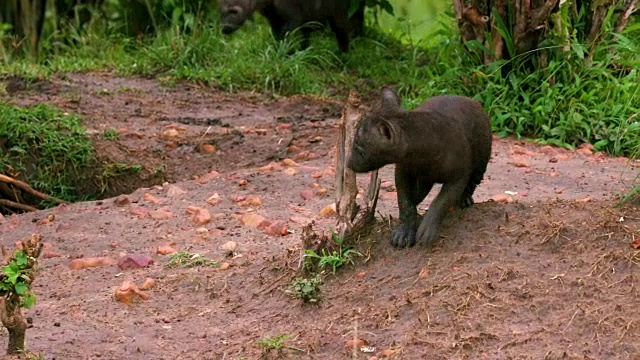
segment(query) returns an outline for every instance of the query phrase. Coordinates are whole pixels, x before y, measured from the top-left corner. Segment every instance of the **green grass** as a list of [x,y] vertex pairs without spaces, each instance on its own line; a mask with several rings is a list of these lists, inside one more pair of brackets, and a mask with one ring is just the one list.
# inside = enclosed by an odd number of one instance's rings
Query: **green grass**
[[[495,133],[502,136],[529,137],[547,143],[571,148],[585,142],[591,142],[599,149],[618,155],[632,156],[634,148],[640,144],[640,125],[637,118],[640,106],[640,27],[632,25],[621,35],[605,34],[605,40],[597,46],[592,62],[588,66],[584,60],[584,45],[574,41],[569,52],[562,54],[550,47],[551,59],[548,66],[532,72],[521,66],[522,59],[488,65],[476,66],[458,42],[455,21],[444,16],[438,24],[437,43],[432,39],[416,40],[405,46],[398,38],[408,38],[395,29],[394,37],[374,28],[367,38],[354,39],[351,53],[345,55],[338,53],[334,36],[314,36],[309,49],[288,55],[296,41],[279,43],[274,40],[263,18],[256,16],[256,22],[249,22],[233,36],[222,36],[213,18],[196,24],[190,32],[184,32],[182,27],[174,26],[141,40],[121,35],[110,26],[96,22],[87,35],[77,37],[75,45],[54,46],[45,44],[45,48],[55,49],[55,54],[35,65],[24,58],[16,58],[0,67],[0,74],[16,73],[28,77],[46,77],[65,72],[110,69],[122,76],[136,75],[153,76],[168,84],[180,79],[203,82],[225,91],[249,90],[283,95],[300,94],[314,94],[344,99],[349,91],[355,89],[367,93],[377,91],[382,85],[394,85],[398,90],[408,108],[414,107],[428,97],[441,94],[457,94],[471,96],[481,101],[490,114]],[[616,71],[612,66],[622,64],[635,70],[628,72]],[[504,65],[512,69],[504,76]]]
[[196,253],[191,253],[186,251],[182,251],[170,255],[168,261],[165,266],[170,268],[185,267],[193,267],[200,266],[217,267],[219,264],[215,261]]
[[20,108],[4,103],[0,103],[0,173],[12,175],[26,174],[27,181],[35,188],[57,197],[70,201],[77,200],[73,185],[84,178],[84,171],[94,159],[93,148],[79,117],[72,114],[66,114],[51,106],[43,104],[28,108]]

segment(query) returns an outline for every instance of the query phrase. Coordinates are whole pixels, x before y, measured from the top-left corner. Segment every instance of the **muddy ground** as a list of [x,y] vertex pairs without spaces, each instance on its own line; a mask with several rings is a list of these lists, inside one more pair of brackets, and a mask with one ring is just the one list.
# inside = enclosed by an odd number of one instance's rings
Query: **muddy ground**
[[[640,211],[633,206],[615,207],[618,194],[630,188],[639,171],[637,163],[585,150],[571,151],[510,139],[496,139],[486,178],[476,192],[476,206],[450,214],[440,240],[432,246],[398,250],[389,245],[388,215],[397,216],[392,167],[383,168],[378,223],[357,247],[365,255],[326,278],[319,305],[304,305],[284,292],[296,274],[300,256],[300,228],[313,219],[317,231],[328,230],[335,220],[319,213],[334,200],[333,150],[341,104],[311,97],[275,98],[259,94],[226,94],[182,82],[171,88],[152,80],[95,74],[77,74],[10,92],[5,99],[21,106],[43,101],[83,115],[102,159],[143,165],[145,172],[121,184],[121,189],[146,185],[122,198],[72,204],[0,219],[0,242],[7,247],[37,232],[47,244],[34,290],[39,302],[26,312],[33,324],[27,333],[29,349],[49,359],[257,359],[266,354],[257,341],[278,334],[291,334],[281,358],[302,359],[349,359],[355,356],[344,344],[355,335],[368,345],[355,353],[357,359],[389,355],[397,359],[637,359],[640,355],[640,317],[636,308],[640,252],[630,245],[639,237]],[[68,268],[72,260],[93,257],[118,258],[126,254],[153,256],[154,264],[141,268],[122,270],[115,264],[78,270]],[[156,253],[164,245],[206,256],[230,267],[167,268],[168,256]],[[126,305],[115,300],[114,290],[127,279],[140,285],[148,277],[155,279],[156,286],[146,292],[150,299]],[[196,224],[187,212],[188,205],[207,209],[213,219],[205,225]],[[282,236],[255,225],[260,219],[287,224],[289,232]],[[148,175],[162,167],[164,186],[150,186],[158,179]],[[111,141],[103,136],[106,129],[115,129],[120,135]],[[221,247],[230,241],[237,243],[233,255]],[[364,187],[368,177],[359,176],[359,183]]]

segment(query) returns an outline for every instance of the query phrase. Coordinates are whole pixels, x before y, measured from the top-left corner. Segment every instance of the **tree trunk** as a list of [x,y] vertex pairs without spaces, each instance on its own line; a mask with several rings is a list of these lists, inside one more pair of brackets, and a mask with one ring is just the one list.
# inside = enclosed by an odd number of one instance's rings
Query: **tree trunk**
[[[590,50],[586,60],[589,60],[595,46],[601,39],[601,34],[612,8],[616,7],[615,23],[610,24],[618,33],[623,31],[631,15],[637,10],[639,0],[566,0],[572,9],[569,13],[570,19],[563,19],[559,14],[559,0],[453,0],[454,8],[462,42],[466,43],[475,40],[484,46],[485,52],[483,58],[484,64],[503,59],[511,59],[538,49],[543,36],[547,34],[556,33],[559,37],[563,50],[568,50],[568,36],[571,32],[569,28],[582,10],[587,14],[583,35],[579,35],[578,40],[587,43]],[[539,51],[539,60],[544,60],[548,54]]]
[[8,330],[9,340],[7,350],[7,354],[17,354],[23,352],[26,346],[25,341],[27,323],[21,311],[20,300],[18,296],[12,294],[5,298],[0,299],[0,308],[4,309],[4,311],[0,311],[0,317],[4,326]]
[[[557,10],[558,0],[516,0],[508,4],[507,0],[472,0],[465,2],[461,0],[454,0],[454,7],[463,42],[475,40],[484,45],[488,51],[484,57],[484,62],[489,63],[496,60],[509,58],[526,53],[537,48],[540,40],[540,36],[547,27],[552,13]],[[505,39],[499,30],[502,23],[506,26],[508,34],[511,29],[511,39]],[[486,39],[485,32],[490,32],[490,37]]]

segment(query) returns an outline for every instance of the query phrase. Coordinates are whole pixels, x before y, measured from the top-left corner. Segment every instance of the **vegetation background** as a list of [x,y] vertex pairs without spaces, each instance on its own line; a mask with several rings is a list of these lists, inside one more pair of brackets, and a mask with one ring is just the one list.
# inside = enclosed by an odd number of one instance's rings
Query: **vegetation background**
[[[264,18],[256,16],[231,37],[222,35],[217,23],[218,13],[215,1],[189,0],[37,0],[17,17],[11,10],[20,0],[6,0],[0,16],[0,76],[29,79],[62,76],[67,72],[109,70],[121,75],[155,76],[170,85],[178,79],[200,82],[225,91],[251,90],[279,95],[312,94],[343,99],[352,88],[371,95],[383,85],[394,85],[410,109],[428,97],[441,94],[458,94],[474,97],[482,103],[491,115],[494,132],[500,136],[528,137],[542,143],[572,148],[587,142],[610,154],[637,157],[640,147],[640,16],[634,11],[637,0],[595,2],[570,0],[557,1],[535,48],[522,53],[518,35],[518,2],[495,1],[492,6],[505,6],[505,12],[491,14],[492,29],[485,28],[478,39],[465,38],[464,23],[468,8],[478,1],[466,2],[464,16],[456,8],[462,1],[408,0],[351,0],[366,2],[365,36],[354,38],[349,54],[339,54],[333,36],[314,35],[310,48],[290,54],[296,43],[295,35],[280,43],[275,41]],[[20,134],[21,138],[0,152],[0,173],[16,168],[30,135],[33,139],[48,131],[41,124],[62,123],[73,133],[82,133],[78,119],[66,117],[53,109],[18,109],[4,103],[0,117],[0,139]],[[37,186],[64,198],[70,198],[67,182],[45,177],[37,181]],[[38,13],[37,3],[43,8],[44,19],[40,39],[31,36],[28,30]],[[87,163],[88,139],[78,136],[85,143],[75,146],[78,162]],[[494,53],[496,32],[504,44],[504,55]],[[617,26],[626,15],[624,27]]]

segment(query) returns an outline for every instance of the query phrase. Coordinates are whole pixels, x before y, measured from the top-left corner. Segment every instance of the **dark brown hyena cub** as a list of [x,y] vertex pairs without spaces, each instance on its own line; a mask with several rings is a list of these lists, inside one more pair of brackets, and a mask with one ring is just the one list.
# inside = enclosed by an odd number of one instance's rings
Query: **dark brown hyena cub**
[[[395,179],[398,199],[400,223],[393,229],[392,244],[397,247],[414,246],[417,237],[421,243],[430,243],[437,238],[441,223],[448,209],[453,206],[467,207],[473,204],[472,196],[477,185],[482,181],[491,153],[492,137],[489,117],[480,104],[469,98],[457,96],[438,96],[427,100],[418,108],[409,112],[401,108],[399,98],[391,88],[384,88],[380,106],[365,117],[359,125],[355,137],[348,167],[359,173],[372,171],[388,164],[395,164]],[[436,182],[444,185],[419,225],[417,223],[417,206],[428,194]]]

